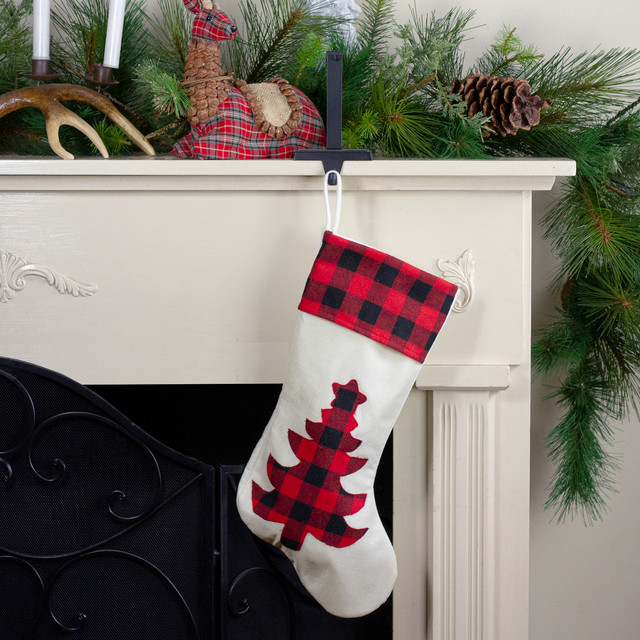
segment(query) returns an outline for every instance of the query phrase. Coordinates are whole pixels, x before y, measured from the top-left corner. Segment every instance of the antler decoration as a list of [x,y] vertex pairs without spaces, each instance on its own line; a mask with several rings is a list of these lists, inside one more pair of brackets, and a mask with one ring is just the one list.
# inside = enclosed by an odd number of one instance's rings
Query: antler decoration
[[77,115],[62,105],[61,101],[73,100],[88,103],[103,113],[125,132],[128,137],[144,152],[151,157],[155,155],[153,148],[138,129],[126,118],[118,110],[108,98],[88,88],[79,85],[63,84],[50,84],[23,88],[12,91],[0,96],[0,118],[12,112],[25,107],[37,107],[45,117],[48,141],[53,151],[63,159],[73,160],[74,156],[63,148],[59,139],[59,128],[63,125],[70,125],[85,134],[98,149],[104,158],[109,158],[108,151],[97,132],[86,122]]

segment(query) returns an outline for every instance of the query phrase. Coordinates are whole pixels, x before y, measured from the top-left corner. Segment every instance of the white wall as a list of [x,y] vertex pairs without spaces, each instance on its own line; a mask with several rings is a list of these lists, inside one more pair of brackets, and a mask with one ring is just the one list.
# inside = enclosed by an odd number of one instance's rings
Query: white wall
[[[585,528],[580,521],[562,525],[549,524],[550,514],[542,509],[546,487],[554,472],[546,457],[543,442],[544,433],[558,421],[559,413],[551,401],[542,401],[547,390],[537,382],[533,390],[532,425],[531,528],[531,597],[530,640],[600,640],[605,637],[620,640],[633,640],[640,637],[640,609],[637,602],[640,591],[640,554],[637,547],[640,530],[640,511],[636,494],[640,486],[640,427],[636,420],[620,426],[614,451],[622,456],[622,469],[617,477],[619,493],[610,498],[611,511],[602,523]],[[470,64],[490,42],[502,23],[517,27],[521,38],[528,43],[535,43],[542,53],[550,54],[566,44],[577,51],[617,47],[640,47],[640,34],[637,27],[640,16],[640,6],[632,0],[611,0],[605,4],[575,0],[502,3],[496,0],[481,3],[416,0],[418,9],[442,14],[452,7],[477,8],[477,28],[473,33],[473,39],[466,44],[467,60]],[[533,323],[538,325],[553,311],[554,301],[544,288],[554,269],[554,260],[547,243],[541,238],[539,225],[534,228]],[[539,221],[551,194],[537,194],[534,201],[535,220]],[[398,0],[398,19],[403,21],[409,18],[409,1]],[[236,0],[221,0],[222,8],[234,12]]]

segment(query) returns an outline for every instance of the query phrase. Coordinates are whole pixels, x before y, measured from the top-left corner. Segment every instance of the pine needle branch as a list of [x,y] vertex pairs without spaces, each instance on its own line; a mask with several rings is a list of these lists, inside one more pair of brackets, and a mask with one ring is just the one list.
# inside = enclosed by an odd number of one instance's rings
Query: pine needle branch
[[614,113],[626,106],[628,101],[636,98],[640,89],[640,51],[631,49],[612,49],[608,51],[596,51],[573,54],[570,48],[564,48],[546,60],[523,66],[523,72],[538,93],[553,100],[552,111],[561,111],[571,114],[576,121],[587,120],[593,122],[607,112]]
[[31,57],[31,32],[29,24],[29,17],[31,13],[31,0],[0,0],[0,94],[18,88],[21,82],[21,74],[28,70]]
[[475,71],[497,75],[519,76],[521,68],[525,65],[542,58],[533,45],[525,45],[516,33],[516,28],[503,25],[492,44],[474,66]]
[[158,62],[147,60],[136,69],[136,75],[138,90],[144,97],[140,102],[141,106],[150,101],[154,115],[162,121],[162,116],[172,116],[180,119],[190,107],[190,101],[185,88],[181,83],[179,79],[159,67]]
[[610,118],[607,124],[611,124],[628,113],[635,109],[640,103],[640,95],[638,98],[621,109],[615,114]]
[[362,13],[358,21],[357,28],[358,41],[364,45],[372,47],[377,58],[381,58],[386,51],[387,44],[394,22],[394,18],[395,4],[394,0],[363,0],[361,5]]
[[186,61],[194,16],[191,12],[185,10],[183,4],[172,0],[158,0],[159,15],[150,17],[151,46],[150,57],[164,70],[178,77],[182,75]]
[[250,83],[266,79],[263,72],[272,56],[276,53],[289,34],[293,32],[299,25],[303,17],[304,9],[301,7],[296,7],[287,17],[285,21],[274,35],[272,40],[265,49],[261,58],[248,75],[246,81]]
[[339,22],[335,19],[322,16],[302,0],[260,0],[258,5],[255,0],[241,0],[240,9],[244,34],[227,43],[222,51],[226,68],[233,69],[236,76],[250,83],[264,81],[276,76],[295,77],[296,73],[288,73],[296,68],[297,55],[309,33],[314,33],[321,37],[326,36],[332,27]]
[[432,75],[419,81],[406,88],[401,90],[398,97],[402,97],[410,95],[419,89],[427,84],[436,80],[436,75]]

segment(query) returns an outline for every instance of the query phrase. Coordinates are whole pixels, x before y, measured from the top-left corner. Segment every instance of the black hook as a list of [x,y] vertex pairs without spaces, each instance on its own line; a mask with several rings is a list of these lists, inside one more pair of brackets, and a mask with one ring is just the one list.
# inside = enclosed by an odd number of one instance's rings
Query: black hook
[[[344,160],[372,160],[371,151],[366,149],[342,149],[342,61],[343,53],[339,51],[331,51],[327,54],[327,108],[325,128],[326,136],[326,149],[304,149],[296,151],[294,160],[322,160],[325,174],[329,171],[334,170],[340,173]],[[329,185],[336,186],[336,177],[332,174],[329,178]]]

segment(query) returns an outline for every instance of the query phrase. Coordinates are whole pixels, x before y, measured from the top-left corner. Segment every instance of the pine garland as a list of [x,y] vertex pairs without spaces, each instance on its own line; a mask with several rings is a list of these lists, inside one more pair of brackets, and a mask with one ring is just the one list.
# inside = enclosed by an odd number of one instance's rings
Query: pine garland
[[21,74],[28,71],[30,67],[31,47],[31,32],[28,26],[27,19],[31,11],[31,0],[23,0],[15,3],[11,0],[0,0],[0,94],[18,88],[20,82]]
[[235,23],[244,27],[245,36],[237,36],[224,47],[222,53],[226,67],[233,70],[236,76],[250,83],[262,81],[275,76],[291,77],[297,64],[297,54],[310,32],[320,37],[327,36],[331,27],[337,25],[337,20],[321,16],[302,0],[244,0],[240,4],[241,20]]
[[[371,148],[378,157],[487,158],[506,156],[569,157],[577,162],[577,175],[566,182],[541,224],[559,259],[559,268],[549,287],[558,298],[557,316],[540,333],[533,346],[532,361],[536,374],[553,381],[551,397],[565,410],[560,422],[547,436],[548,450],[557,467],[546,505],[559,521],[579,515],[587,522],[604,516],[608,492],[615,490],[612,422],[639,410],[640,373],[640,51],[629,49],[575,53],[567,47],[546,58],[520,40],[516,29],[504,25],[482,56],[466,70],[461,46],[473,28],[474,12],[454,9],[441,16],[412,12],[408,24],[395,24],[393,0],[363,0],[355,41],[346,39],[336,20],[319,16],[302,0],[241,0],[238,38],[222,46],[225,67],[249,82],[285,76],[325,112],[325,51],[343,50],[343,145]],[[174,0],[160,0],[160,16],[149,20],[144,13],[144,0],[131,0],[126,13],[119,84],[107,93],[161,151],[165,151],[188,130],[184,116],[190,102],[181,81],[193,16]],[[536,127],[503,137],[492,135],[489,119],[480,112],[469,118],[466,102],[452,90],[453,80],[473,72],[526,79],[537,96],[552,100]],[[83,75],[102,57],[106,27],[106,4],[101,0],[62,0],[52,17],[60,36],[52,46],[52,66],[66,81],[83,84]],[[30,0],[0,0],[0,93],[26,85],[31,53]],[[41,113],[26,109],[0,119],[0,153],[50,154]],[[100,114],[85,105],[71,105],[101,135],[111,154],[128,153],[132,145]],[[63,145],[78,154],[90,154],[92,146],[72,128],[61,128]],[[392,50],[389,44],[394,34],[399,44]]]

